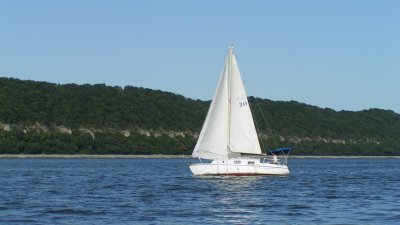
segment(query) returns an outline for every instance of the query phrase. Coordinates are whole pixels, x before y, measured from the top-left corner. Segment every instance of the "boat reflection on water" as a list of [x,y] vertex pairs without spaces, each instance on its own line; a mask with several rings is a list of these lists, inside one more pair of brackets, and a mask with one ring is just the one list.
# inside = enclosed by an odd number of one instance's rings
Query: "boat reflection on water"
[[220,176],[195,176],[196,179],[200,179],[210,183],[216,187],[213,188],[218,189],[222,191],[227,191],[236,193],[236,194],[242,190],[246,190],[246,188],[252,187],[256,181],[261,179],[264,177],[262,176],[224,176],[218,175]]
[[266,210],[267,203],[263,202],[259,195],[265,194],[264,190],[255,191],[265,179],[269,179],[269,177],[261,176],[242,176],[238,177],[226,176],[208,176],[204,177],[197,177],[195,178],[205,182],[212,188],[212,192],[210,192],[210,197],[215,200],[211,204],[215,206],[210,209],[214,215],[219,215],[214,218],[216,223],[239,224],[246,224],[250,221],[254,222],[259,220],[260,212]]

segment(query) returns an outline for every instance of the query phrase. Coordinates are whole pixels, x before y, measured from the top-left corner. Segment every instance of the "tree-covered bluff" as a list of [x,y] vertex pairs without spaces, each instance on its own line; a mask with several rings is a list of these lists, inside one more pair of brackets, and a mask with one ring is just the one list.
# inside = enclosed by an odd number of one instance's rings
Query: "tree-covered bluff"
[[[123,88],[107,86],[103,84],[89,85],[66,84],[62,85],[44,82],[26,81],[9,78],[0,78],[0,153],[71,154],[190,154],[194,146],[207,112],[210,102],[190,99],[173,93],[129,86]],[[347,111],[338,112],[331,109],[323,109],[293,101],[285,102],[249,97],[264,149],[276,148],[274,146],[290,146],[295,148],[294,154],[303,155],[309,154],[316,155],[400,155],[400,115],[390,110],[372,109],[355,112]]]

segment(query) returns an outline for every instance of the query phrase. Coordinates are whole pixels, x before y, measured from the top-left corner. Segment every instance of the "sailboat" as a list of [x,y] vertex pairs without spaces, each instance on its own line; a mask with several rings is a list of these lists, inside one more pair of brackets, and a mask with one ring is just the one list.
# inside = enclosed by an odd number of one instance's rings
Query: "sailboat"
[[199,158],[200,162],[191,164],[189,167],[193,175],[289,175],[289,170],[287,164],[287,158],[284,160],[279,160],[276,154],[272,154],[272,158],[267,157],[262,151],[260,145],[253,118],[234,52],[233,47],[229,47],[227,55],[217,88],[210,106],[204,123],[197,142],[193,151],[192,157]]

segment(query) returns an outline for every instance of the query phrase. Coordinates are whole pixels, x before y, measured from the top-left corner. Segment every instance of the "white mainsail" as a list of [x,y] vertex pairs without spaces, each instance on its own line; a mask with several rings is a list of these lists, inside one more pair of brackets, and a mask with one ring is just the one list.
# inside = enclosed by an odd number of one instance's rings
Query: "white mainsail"
[[208,159],[225,159],[234,153],[262,154],[249,105],[247,100],[247,96],[243,85],[235,56],[232,47],[230,47],[225,62],[217,89],[211,104],[205,121],[198,140],[194,149],[192,156]]
[[262,153],[259,142],[252,115],[244,87],[239,70],[235,56],[232,50],[231,59],[230,88],[230,146],[230,151],[239,153],[258,154]]

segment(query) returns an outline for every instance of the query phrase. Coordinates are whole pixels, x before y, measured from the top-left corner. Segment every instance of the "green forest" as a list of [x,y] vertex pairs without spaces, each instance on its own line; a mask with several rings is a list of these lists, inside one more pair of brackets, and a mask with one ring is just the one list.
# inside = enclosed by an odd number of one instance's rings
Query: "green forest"
[[[195,100],[173,93],[130,86],[121,87],[102,84],[89,85],[63,84],[55,84],[46,82],[26,81],[10,78],[0,78],[0,154],[191,154],[206,115],[210,101]],[[293,147],[295,155],[400,155],[400,115],[390,110],[374,109],[359,111],[337,111],[327,108],[321,108],[294,101],[287,102],[248,97],[257,126],[262,147],[266,150],[278,147]]]

